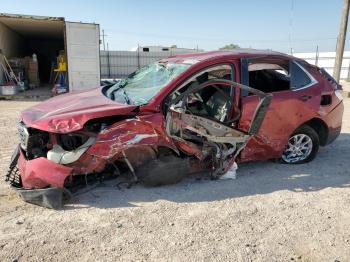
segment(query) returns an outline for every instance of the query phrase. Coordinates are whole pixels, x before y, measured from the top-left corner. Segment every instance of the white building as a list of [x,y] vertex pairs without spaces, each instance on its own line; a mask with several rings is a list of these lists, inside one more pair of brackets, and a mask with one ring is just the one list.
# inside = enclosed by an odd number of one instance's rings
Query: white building
[[175,46],[161,46],[153,45],[155,46],[148,45],[146,46],[140,46],[132,49],[131,51],[148,52],[170,52],[174,54],[194,53],[198,52],[202,52],[204,51],[203,49],[187,48],[179,48]]
[[[293,53],[293,56],[300,58],[305,60],[311,64],[317,65],[319,67],[323,68],[331,75],[333,75],[334,66],[336,53],[334,52],[310,52],[306,53]],[[348,76],[350,76],[349,72],[350,62],[350,51],[344,51],[342,65],[341,70],[340,79],[344,80],[348,78]]]

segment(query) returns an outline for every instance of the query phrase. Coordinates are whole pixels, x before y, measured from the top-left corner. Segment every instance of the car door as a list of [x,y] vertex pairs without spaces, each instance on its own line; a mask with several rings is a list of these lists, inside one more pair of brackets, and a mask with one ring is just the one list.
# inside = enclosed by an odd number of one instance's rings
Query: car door
[[[320,99],[317,82],[301,65],[299,62],[282,58],[277,57],[273,58],[241,59],[241,82],[244,84],[268,93],[272,95],[272,99],[261,127],[259,133],[250,139],[247,145],[241,153],[240,157],[240,161],[262,160],[274,158],[279,158],[283,152],[293,131],[298,127],[315,116],[320,104]],[[254,114],[254,110],[259,102],[257,96],[246,92],[241,92],[241,105],[242,115],[238,125],[241,130],[247,130]],[[265,70],[267,77],[271,82],[263,79],[264,74],[260,72],[260,80],[258,72],[253,73],[253,70]],[[286,84],[289,79],[289,85]],[[284,75],[280,71],[284,71]],[[278,76],[278,72],[282,74]],[[276,79],[272,78],[276,75]],[[268,75],[271,73],[272,77]]]
[[[171,137],[178,148],[187,154],[194,155],[202,161],[206,161],[212,165],[210,168],[214,171],[214,176],[218,176],[226,172],[233,164],[237,156],[246,145],[249,138],[258,132],[271,99],[271,96],[259,91],[229,80],[217,79],[212,79],[199,85],[195,85],[191,87],[171,101],[167,111],[166,124],[166,132]],[[248,129],[244,133],[236,128],[231,120],[231,113],[234,106],[231,101],[235,101],[232,96],[232,92],[224,92],[225,89],[231,90],[234,87],[255,94],[259,102],[256,106]]]

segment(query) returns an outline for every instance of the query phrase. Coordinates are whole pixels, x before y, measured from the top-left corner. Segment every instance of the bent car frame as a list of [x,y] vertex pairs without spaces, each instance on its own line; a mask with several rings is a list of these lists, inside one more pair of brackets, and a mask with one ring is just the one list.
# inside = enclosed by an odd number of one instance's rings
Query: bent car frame
[[213,178],[218,178],[231,170],[237,162],[272,159],[279,159],[281,163],[296,164],[311,161],[316,155],[319,148],[333,142],[340,133],[343,110],[341,87],[323,70],[300,59],[277,52],[246,49],[231,50],[173,56],[142,68],[115,84],[79,92],[62,95],[48,100],[22,112],[19,127],[20,142],[13,156],[6,179],[19,193],[25,201],[52,208],[60,208],[64,199],[77,186],[91,181],[122,176],[129,185],[139,182],[153,186],[178,182],[188,174],[208,170]]

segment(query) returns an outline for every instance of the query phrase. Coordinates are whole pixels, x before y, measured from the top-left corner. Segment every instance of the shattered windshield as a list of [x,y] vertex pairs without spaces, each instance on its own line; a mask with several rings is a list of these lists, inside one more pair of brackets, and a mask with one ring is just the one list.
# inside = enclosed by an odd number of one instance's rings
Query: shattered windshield
[[111,87],[106,91],[105,95],[116,102],[136,105],[140,105],[148,103],[155,95],[171,81],[184,71],[191,66],[190,64],[172,63],[154,63],[146,66],[136,71],[127,77]]

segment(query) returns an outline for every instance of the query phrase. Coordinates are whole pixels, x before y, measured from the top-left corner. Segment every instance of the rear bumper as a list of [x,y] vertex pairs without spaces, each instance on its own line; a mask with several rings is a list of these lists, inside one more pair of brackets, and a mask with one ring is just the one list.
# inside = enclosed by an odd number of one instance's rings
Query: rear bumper
[[327,139],[325,145],[327,145],[331,143],[340,135],[341,131],[343,114],[344,110],[344,106],[343,102],[340,102],[335,108],[324,117],[324,121],[325,121],[328,127],[328,134]]
[[331,143],[336,140],[336,138],[340,135],[341,131],[341,127],[340,127],[336,129],[334,129],[329,131],[327,139],[326,144],[327,145]]

